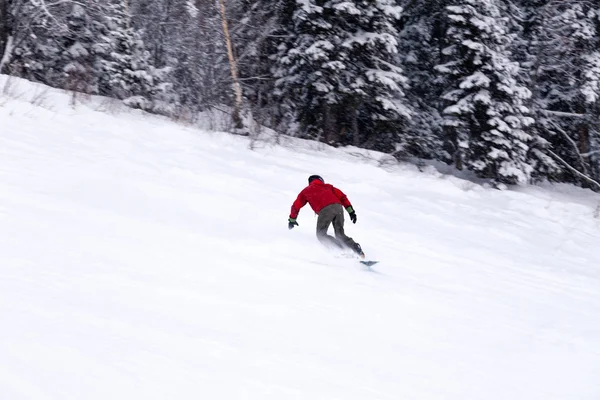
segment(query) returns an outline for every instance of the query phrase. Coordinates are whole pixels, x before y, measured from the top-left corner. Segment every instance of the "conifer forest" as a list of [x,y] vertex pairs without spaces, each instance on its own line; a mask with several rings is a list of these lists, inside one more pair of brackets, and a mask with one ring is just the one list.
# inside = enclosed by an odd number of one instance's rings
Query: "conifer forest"
[[566,182],[600,191],[600,0],[95,0],[0,0],[0,72],[70,91],[120,99],[132,107],[177,118],[196,115],[212,108],[228,109],[235,132],[248,135],[248,118],[280,134],[320,141],[335,146],[353,146],[385,152],[399,159],[436,160],[492,182],[496,187],[545,181]]

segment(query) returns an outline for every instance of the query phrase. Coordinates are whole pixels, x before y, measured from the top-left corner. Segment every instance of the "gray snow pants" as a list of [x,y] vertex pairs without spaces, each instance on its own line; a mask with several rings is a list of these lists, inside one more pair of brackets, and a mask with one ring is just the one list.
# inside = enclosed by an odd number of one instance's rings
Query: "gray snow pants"
[[[353,239],[345,235],[344,230],[344,210],[342,204],[332,204],[325,207],[319,212],[316,230],[317,237],[321,243],[330,248],[337,249],[335,248],[342,249],[346,247],[351,249],[355,249],[356,243]],[[330,224],[333,224],[335,234],[335,238],[327,234]]]

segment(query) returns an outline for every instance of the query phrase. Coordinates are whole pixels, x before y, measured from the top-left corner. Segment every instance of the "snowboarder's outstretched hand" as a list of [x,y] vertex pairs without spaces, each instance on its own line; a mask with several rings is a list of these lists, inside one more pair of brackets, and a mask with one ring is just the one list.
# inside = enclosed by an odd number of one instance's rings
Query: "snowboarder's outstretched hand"
[[294,228],[294,226],[299,226],[299,225],[296,220],[297,219],[291,218],[289,218],[288,221],[288,227],[290,230]]
[[353,207],[349,206],[351,207],[347,207],[346,209],[349,215],[350,220],[355,224],[357,220],[357,217],[355,212],[353,208]]

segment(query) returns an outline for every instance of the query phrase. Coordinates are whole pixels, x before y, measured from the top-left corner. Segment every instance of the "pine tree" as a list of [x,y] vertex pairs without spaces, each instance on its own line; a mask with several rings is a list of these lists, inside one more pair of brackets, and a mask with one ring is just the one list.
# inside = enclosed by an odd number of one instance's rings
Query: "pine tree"
[[[233,97],[231,93],[231,77],[223,35],[221,18],[216,2],[212,0],[132,0],[131,7],[134,25],[140,28],[146,48],[151,54],[150,60],[156,68],[168,68],[170,72],[167,78],[172,85],[173,96],[170,100],[178,108],[178,115],[187,118],[193,118],[195,113],[215,107],[223,109],[222,104],[233,104]],[[230,21],[235,24],[240,16],[234,6]],[[238,2],[230,2],[235,6]],[[243,42],[239,47],[244,48]]]
[[272,58],[277,54],[277,44],[281,41],[281,37],[284,30],[280,23],[282,13],[289,1],[257,0],[244,0],[239,3],[239,10],[235,10],[240,16],[239,20],[232,18],[232,27],[234,34],[234,41],[237,45],[237,58],[241,79],[244,85],[244,94],[251,108],[253,117],[261,124],[275,129],[277,124],[275,120],[277,104],[273,97],[274,85],[274,80],[271,73]]
[[153,100],[159,97],[161,93],[168,88],[163,83],[165,71],[154,68],[150,58],[150,54],[145,48],[144,43],[138,31],[133,27],[128,0],[115,0],[106,6],[107,13],[102,24],[98,24],[99,38],[94,48],[97,58],[97,66],[99,77],[99,94],[111,96],[124,100],[130,106],[151,110],[155,107]]
[[[538,122],[537,127],[552,144],[551,154],[557,159],[563,169],[563,176],[553,176],[556,179],[591,184],[591,179],[600,180],[600,158],[598,154],[600,147],[600,128],[598,124],[598,113],[600,89],[598,85],[598,71],[600,48],[600,7],[591,1],[573,1],[568,3],[556,1],[542,1],[535,9],[535,22],[532,27],[530,52],[535,55],[532,67],[532,79],[534,90],[535,110]],[[598,184],[592,183],[593,188],[599,189]]]
[[[345,103],[351,113],[347,121],[352,142],[355,146],[364,145],[386,151],[396,150],[396,146],[402,139],[406,126],[411,114],[406,104],[404,91],[408,81],[403,71],[395,62],[398,49],[398,33],[396,26],[402,15],[402,9],[392,0],[376,0],[361,2],[354,4],[344,0],[339,0],[331,7],[341,15],[341,25],[345,31],[350,33],[345,41],[341,44],[343,49],[348,49],[348,74],[344,83]],[[344,121],[348,111],[343,111],[341,120]]]
[[58,75],[56,81],[58,86],[66,89],[89,94],[94,94],[98,92],[96,72],[94,69],[94,59],[92,49],[94,41],[94,34],[92,30],[93,25],[86,9],[78,4],[74,4],[66,19],[67,28],[64,35],[55,38],[60,44],[61,49],[56,67]]
[[537,62],[537,49],[539,45],[536,32],[541,22],[539,8],[549,0],[518,0],[514,2],[508,2],[508,12],[512,18],[511,28],[516,37],[508,46],[513,55],[513,59],[518,62],[521,68],[517,80],[532,91],[532,97],[528,100],[527,105],[535,122],[527,128],[534,140],[531,156],[535,159],[532,177],[535,182],[546,179],[554,180],[560,173],[561,167],[557,161],[552,155],[551,145],[540,122],[545,117],[539,113],[539,109],[536,105],[537,81],[535,74]]
[[2,57],[0,57],[0,72],[5,72],[31,80],[52,85],[57,85],[54,79],[55,65],[60,52],[60,47],[55,38],[66,30],[65,15],[61,2],[47,4],[45,0],[40,0],[36,3],[26,0],[17,0],[3,3],[1,15],[9,17],[2,22],[2,33],[4,45]]
[[301,5],[293,4],[293,8],[285,16],[290,20],[283,21],[282,25],[286,27],[288,40],[283,41],[280,46],[274,73],[275,77],[279,78],[276,84],[278,89],[277,94],[282,100],[283,113],[290,124],[294,120],[300,120],[303,136],[314,137],[319,137],[324,129],[324,115],[335,99],[324,97],[334,89],[330,82],[338,73],[335,69],[339,64],[327,62],[334,57],[334,45],[327,40],[329,32],[333,27],[326,21],[323,7],[318,5],[314,0],[310,0]]
[[399,25],[399,46],[398,59],[404,70],[410,84],[405,93],[412,112],[412,117],[399,149],[399,153],[422,158],[431,158],[450,162],[451,157],[443,150],[443,130],[440,110],[442,106],[441,98],[444,87],[443,77],[435,70],[435,66],[442,62],[441,56],[442,42],[444,35],[444,22],[446,0],[414,0],[406,1],[402,19]]
[[301,129],[310,137],[322,137],[329,143],[354,144],[389,150],[399,141],[397,137],[410,113],[401,100],[406,79],[398,66],[394,64],[394,55],[397,50],[397,32],[394,24],[400,17],[400,9],[389,0],[373,0],[356,3],[343,0],[331,0],[324,3],[310,0],[297,4],[291,17],[290,41],[281,44],[275,70],[279,94],[290,112],[301,125]]
[[447,7],[448,15],[447,46],[443,51],[446,61],[437,68],[451,86],[442,97],[448,102],[444,112],[444,123],[454,152],[456,165],[460,170],[463,166],[482,177],[492,179],[499,184],[527,183],[535,169],[535,162],[532,158],[533,147],[542,144],[525,129],[534,122],[524,102],[532,95],[528,89],[518,84],[516,78],[519,73],[519,66],[510,60],[506,49],[512,38],[507,23],[496,0],[460,0]]

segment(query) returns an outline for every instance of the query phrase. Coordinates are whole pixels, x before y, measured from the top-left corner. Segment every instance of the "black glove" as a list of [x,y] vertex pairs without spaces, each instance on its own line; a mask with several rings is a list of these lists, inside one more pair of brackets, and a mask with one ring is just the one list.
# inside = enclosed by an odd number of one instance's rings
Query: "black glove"
[[297,220],[293,218],[289,218],[288,221],[288,227],[290,230],[294,228],[294,226],[298,226]]
[[355,224],[357,220],[357,217],[355,212],[352,206],[350,206],[346,208],[346,209],[349,215],[350,220]]

